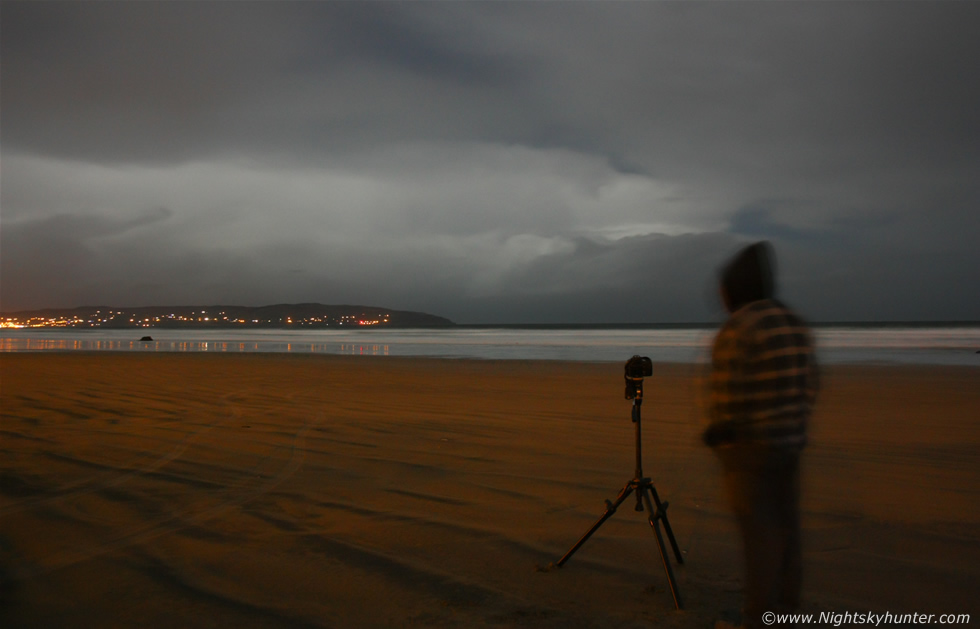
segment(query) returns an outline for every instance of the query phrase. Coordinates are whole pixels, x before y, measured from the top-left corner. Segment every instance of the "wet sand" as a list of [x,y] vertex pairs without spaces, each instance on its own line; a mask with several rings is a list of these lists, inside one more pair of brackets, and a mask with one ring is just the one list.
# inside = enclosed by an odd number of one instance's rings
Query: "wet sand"
[[[580,538],[634,473],[634,435],[619,364],[448,360],[342,356],[66,353],[0,355],[0,627],[707,627],[740,607],[741,568],[734,523],[724,505],[717,464],[697,438],[703,424],[702,366],[656,364],[642,406],[644,470],[669,506],[668,517],[686,562],[674,568],[685,609],[675,612],[654,535],[630,498],[560,570],[543,570]],[[805,612],[977,613],[980,575],[980,368],[829,367],[804,461]]]

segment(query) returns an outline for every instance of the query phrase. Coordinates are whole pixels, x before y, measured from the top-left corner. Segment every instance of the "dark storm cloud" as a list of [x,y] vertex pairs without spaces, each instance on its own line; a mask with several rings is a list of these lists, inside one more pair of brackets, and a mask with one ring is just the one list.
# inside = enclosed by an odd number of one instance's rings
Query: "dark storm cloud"
[[[969,3],[836,4],[687,4],[663,3],[533,5],[349,3],[10,3],[4,3],[4,84],[4,109],[18,121],[4,130],[8,147],[38,150],[42,139],[55,154],[75,153],[131,161],[142,145],[158,143],[157,155],[183,154],[187,145],[221,154],[236,133],[242,149],[272,148],[279,136],[248,128],[248,122],[268,123],[289,142],[308,129],[376,140],[374,125],[403,139],[440,137],[461,140],[563,141],[622,154],[652,169],[690,168],[691,159],[727,166],[737,156],[771,166],[773,156],[803,162],[815,152],[836,151],[841,172],[870,158],[896,163],[977,158],[970,132],[980,131],[975,110],[980,46],[973,35],[980,10]],[[44,132],[55,123],[64,133]]]
[[587,321],[688,320],[715,316],[713,271],[740,242],[771,238],[781,256],[785,293],[815,318],[980,318],[980,257],[973,241],[980,230],[980,143],[980,5],[973,3],[659,3],[11,2],[2,3],[2,308],[109,303],[356,301],[432,311],[464,321]]
[[101,294],[101,286],[108,278],[114,283],[119,275],[138,276],[140,271],[130,263],[140,260],[139,255],[117,258],[113,255],[114,243],[145,231],[150,226],[167,219],[171,213],[166,208],[158,208],[143,215],[120,219],[108,216],[77,216],[62,214],[20,222],[4,221],[2,236],[2,265],[0,269],[0,282],[4,295],[27,295],[51,292],[67,299],[66,303],[89,304],[88,297]]
[[[490,50],[472,50],[450,14],[446,25],[432,24],[397,4],[307,3],[53,3],[37,6],[16,2],[4,7],[5,23],[25,26],[4,28],[5,83],[23,88],[3,91],[4,110],[19,123],[5,130],[5,142],[13,149],[113,162],[180,160],[204,156],[271,151],[293,155],[328,154],[342,147],[443,134],[468,135],[471,124],[483,127],[467,99],[490,94],[521,69]],[[426,7],[424,13],[447,13],[437,7]]]

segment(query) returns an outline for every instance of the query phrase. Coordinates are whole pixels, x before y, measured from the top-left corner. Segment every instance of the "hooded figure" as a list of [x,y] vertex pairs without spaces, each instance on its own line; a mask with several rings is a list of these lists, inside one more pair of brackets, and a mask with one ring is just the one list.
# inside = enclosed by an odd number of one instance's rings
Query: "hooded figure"
[[[744,553],[745,593],[742,618],[744,627],[763,627],[763,613],[792,612],[799,607],[802,569],[799,511],[799,460],[807,438],[807,425],[816,391],[816,370],[810,333],[801,319],[774,297],[775,280],[773,247],[766,242],[759,242],[742,249],[720,272],[721,294],[730,316],[720,330],[713,345],[708,427],[702,436],[705,443],[714,449],[722,465],[726,491],[739,528]],[[729,625],[720,621],[716,627]]]
[[775,257],[770,244],[766,241],[761,241],[742,249],[721,271],[721,285],[724,302],[729,312],[734,312],[750,302],[773,298],[775,286]]

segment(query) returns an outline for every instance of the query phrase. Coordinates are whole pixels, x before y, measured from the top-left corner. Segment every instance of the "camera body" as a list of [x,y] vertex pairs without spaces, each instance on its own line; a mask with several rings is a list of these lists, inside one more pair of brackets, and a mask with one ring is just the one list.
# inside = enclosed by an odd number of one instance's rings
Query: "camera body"
[[633,355],[625,364],[625,378],[630,379],[641,379],[652,375],[652,360],[648,357]]
[[624,372],[625,386],[625,398],[629,400],[642,400],[643,395],[642,384],[644,378],[652,375],[652,363],[651,358],[634,355],[625,364]]

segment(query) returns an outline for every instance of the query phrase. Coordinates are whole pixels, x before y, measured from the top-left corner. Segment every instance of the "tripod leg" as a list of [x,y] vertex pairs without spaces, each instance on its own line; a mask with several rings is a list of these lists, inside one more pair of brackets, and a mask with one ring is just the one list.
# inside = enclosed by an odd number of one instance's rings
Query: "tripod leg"
[[614,503],[606,500],[607,509],[599,519],[571,549],[560,559],[556,562],[556,566],[561,567],[591,536],[607,519],[613,515],[619,506],[634,491],[634,481],[630,481],[621,491]]
[[666,504],[661,502],[654,486],[650,485],[649,489],[658,510],[657,512],[660,516],[663,522],[665,531],[670,542],[677,561],[680,565],[684,563],[682,555],[673,533],[666,514]]
[[[637,491],[643,495],[649,515],[649,522],[655,533],[665,572],[667,576],[672,596],[677,610],[683,609],[682,603],[670,562],[659,527],[658,521],[663,515],[658,511],[654,511],[650,496],[647,492],[650,487],[644,486]],[[673,542],[672,535],[670,540]]]

